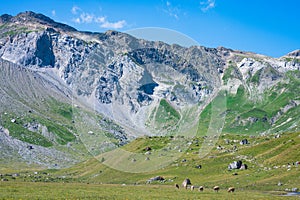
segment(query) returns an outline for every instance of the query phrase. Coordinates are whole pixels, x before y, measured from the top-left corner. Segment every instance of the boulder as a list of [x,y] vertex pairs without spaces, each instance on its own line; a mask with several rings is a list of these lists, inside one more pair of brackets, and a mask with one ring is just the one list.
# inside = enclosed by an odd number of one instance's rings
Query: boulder
[[195,168],[200,169],[202,168],[202,165],[196,165]]
[[248,140],[246,139],[244,139],[240,141],[240,145],[245,145],[249,144]]
[[154,177],[153,177],[147,180],[147,183],[152,183],[154,181],[164,181],[165,179],[161,176],[156,176]]
[[[236,169],[240,169],[242,166],[242,161],[238,160],[240,161],[234,161],[234,162],[229,164],[228,167],[229,170]],[[244,168],[247,168],[247,165],[246,167],[244,163]]]
[[292,188],[291,191],[294,192],[298,192],[298,188]]
[[28,149],[30,150],[34,149],[32,145],[28,145],[27,148]]
[[88,131],[89,136],[90,135],[94,135],[94,132],[92,131]]
[[152,149],[152,148],[148,146],[149,147],[144,148],[144,151],[151,151]]
[[248,166],[246,164],[242,164],[240,168],[240,169],[244,169],[244,170],[248,169]]

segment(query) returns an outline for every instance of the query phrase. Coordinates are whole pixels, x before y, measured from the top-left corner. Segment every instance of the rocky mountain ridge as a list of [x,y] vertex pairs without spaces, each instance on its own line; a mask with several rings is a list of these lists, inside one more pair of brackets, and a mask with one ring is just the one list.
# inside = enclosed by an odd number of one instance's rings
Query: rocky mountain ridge
[[[203,134],[201,122],[209,123],[209,115],[204,120],[200,113],[221,91],[225,91],[231,101],[227,101],[227,108],[228,118],[225,123],[225,131],[245,129],[249,125],[252,134],[259,134],[273,129],[277,131],[293,130],[300,124],[299,119],[293,114],[289,121],[285,116],[297,110],[299,104],[292,103],[300,100],[296,89],[299,81],[298,73],[300,69],[299,49],[280,58],[272,58],[247,52],[236,51],[222,47],[216,48],[208,48],[200,46],[194,46],[187,48],[175,44],[171,45],[160,42],[137,39],[125,33],[110,31],[103,33],[80,32],[70,26],[56,22],[44,15],[31,12],[25,12],[13,17],[7,14],[0,16],[0,47],[1,69],[5,69],[6,64],[11,66],[1,82],[1,92],[2,96],[0,112],[14,114],[32,111],[42,113],[45,117],[50,114],[41,110],[49,110],[53,112],[48,118],[53,120],[63,119],[68,126],[75,127],[76,131],[70,128],[62,131],[56,130],[56,134],[68,132],[81,140],[92,155],[97,155],[106,148],[110,149],[127,142],[132,138],[147,135],[170,135],[175,134],[188,135]],[[53,105],[44,107],[43,102],[53,98],[57,102],[64,102],[66,106],[57,108]],[[243,102],[248,102],[246,109],[234,110],[244,105],[230,105],[235,100],[242,95],[243,91]],[[60,145],[74,144],[78,140],[63,136],[58,136],[56,140],[65,140]],[[9,77],[22,77],[25,73],[28,69],[31,79],[20,78],[21,83],[14,78],[15,82],[11,82]],[[27,99],[26,95],[38,86],[39,81],[43,87]],[[272,109],[267,106],[272,101],[278,100],[279,104]],[[2,121],[0,125],[7,129],[7,120],[2,114]],[[266,122],[262,128],[260,122],[264,118]],[[43,120],[39,119],[41,126],[46,126]],[[284,96],[286,91],[290,91],[292,95]],[[39,98],[39,94],[43,94],[43,101]],[[13,99],[14,105],[7,99]],[[23,124],[28,124],[27,117]],[[41,107],[34,106],[37,102]],[[261,110],[256,112],[259,105]],[[289,89],[288,84],[294,86]]]
[[12,23],[20,25],[32,26],[32,27],[36,28],[40,27],[41,28],[45,28],[49,27],[62,31],[76,31],[76,29],[65,24],[56,22],[50,18],[42,14],[35,13],[30,11],[26,11],[18,14],[19,15],[13,16],[6,14],[1,15],[0,19],[0,23],[4,24],[7,23]]
[[[193,47],[188,49],[175,45],[170,46],[161,42],[150,42],[136,39],[126,34],[113,31],[109,31],[103,34],[96,34],[77,32],[66,34],[70,29],[55,29],[58,25],[46,17],[29,12],[25,12],[6,20],[2,27],[3,34],[8,37],[2,37],[0,53],[2,59],[7,60],[16,64],[38,70],[42,68],[53,68],[57,75],[79,95],[95,100],[100,112],[104,111],[106,115],[112,115],[116,118],[120,115],[125,115],[126,120],[132,121],[132,117],[142,109],[144,105],[150,105],[155,96],[166,99],[179,108],[185,105],[196,104],[205,96],[213,92],[213,85],[221,84],[217,73],[224,68],[225,63],[218,51],[202,47]],[[37,29],[11,33],[7,35],[12,28],[17,30],[25,26],[29,23],[46,25],[43,30]],[[106,105],[114,103],[127,107],[125,111],[115,114],[116,111],[108,110]],[[82,40],[82,38],[92,38],[95,42]],[[155,88],[162,88],[156,92]],[[169,77],[163,77],[168,73]],[[125,120],[123,124],[128,124]]]

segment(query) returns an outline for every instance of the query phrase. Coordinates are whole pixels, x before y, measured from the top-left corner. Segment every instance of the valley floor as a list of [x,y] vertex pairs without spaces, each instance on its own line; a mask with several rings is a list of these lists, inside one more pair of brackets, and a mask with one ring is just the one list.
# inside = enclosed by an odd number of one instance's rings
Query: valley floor
[[180,188],[179,190],[172,186],[152,185],[141,185],[135,186],[131,185],[101,184],[71,183],[44,183],[22,182],[0,182],[0,199],[111,199],[166,199],[243,199],[247,198],[247,200],[252,199],[270,199],[274,200],[279,199],[294,199],[295,197],[280,196],[280,193],[276,192],[246,191],[240,191],[238,190],[234,193],[229,193],[224,189],[222,189],[217,193],[210,189],[205,189],[203,193],[196,190],[193,191]]
[[[297,191],[300,187],[300,173],[299,158],[300,132],[276,135],[258,136],[235,135],[225,134],[220,136],[215,148],[204,158],[199,158],[199,152],[203,141],[203,137],[191,138],[180,138],[183,144],[191,143],[186,152],[182,152],[182,155],[168,166],[157,170],[141,173],[132,173],[113,169],[103,163],[102,159],[92,158],[68,168],[58,169],[40,169],[28,168],[12,169],[12,166],[16,167],[16,163],[12,161],[11,165],[4,165],[0,157],[0,199],[111,199],[209,199],[293,199],[299,199],[300,195],[296,196],[282,196],[288,191]],[[179,139],[171,137],[144,137],[136,140],[122,147],[128,151],[140,153],[144,156],[148,156],[154,161],[154,154],[170,142]],[[186,178],[190,178],[191,182],[196,187],[194,191],[174,188],[175,183],[180,184]],[[248,165],[247,169],[228,169],[229,164],[239,160]],[[146,184],[152,177],[163,176],[165,181],[152,181],[151,184]],[[150,145],[152,154],[146,155],[144,149]],[[243,139],[247,139],[250,144],[244,145],[238,144]],[[199,192],[196,188],[201,185],[205,187],[204,192]],[[235,187],[236,191],[232,193],[227,192],[228,187]],[[221,188],[217,194],[212,188],[217,185]],[[136,166],[138,161],[131,162],[131,166]]]

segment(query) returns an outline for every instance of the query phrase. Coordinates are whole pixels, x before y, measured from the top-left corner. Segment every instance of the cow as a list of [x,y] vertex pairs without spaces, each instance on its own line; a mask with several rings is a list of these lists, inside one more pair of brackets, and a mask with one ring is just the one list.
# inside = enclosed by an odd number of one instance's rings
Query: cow
[[217,192],[220,190],[220,187],[218,186],[214,186],[213,189],[216,193]]
[[191,183],[190,178],[189,180],[188,178],[184,180],[182,184],[182,185],[186,190],[187,188],[188,187],[186,186],[191,185]]
[[236,190],[235,189],[234,187],[229,187],[227,191],[229,192],[233,192],[232,193]]
[[203,192],[204,188],[203,186],[200,186],[199,189],[200,192]]

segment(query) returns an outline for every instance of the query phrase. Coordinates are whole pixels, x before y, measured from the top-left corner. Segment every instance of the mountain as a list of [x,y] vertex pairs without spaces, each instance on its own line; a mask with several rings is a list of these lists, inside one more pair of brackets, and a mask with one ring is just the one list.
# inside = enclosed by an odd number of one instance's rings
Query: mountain
[[[223,131],[228,133],[251,134],[255,135],[299,130],[299,116],[298,118],[300,100],[299,102],[299,61],[298,50],[279,58],[269,58],[264,56],[252,54],[236,54],[228,61],[228,65],[222,77],[223,85],[227,95],[226,114]],[[209,119],[210,115],[209,111],[210,105],[202,113],[203,123],[200,119],[200,129],[206,129],[205,119]]]
[[[67,25],[56,22],[44,15],[31,12],[23,12],[14,17],[6,14],[0,16],[0,77],[1,94],[0,123],[1,163],[12,161],[23,163],[30,163],[38,166],[59,168],[69,166],[86,159],[91,155],[95,156],[123,145],[138,137],[146,135],[182,135],[187,136],[204,135],[211,131],[216,131],[223,127],[223,132],[254,135],[298,130],[300,119],[298,115],[300,106],[299,89],[300,66],[299,49],[280,58],[272,58],[254,53],[231,50],[223,47],[209,48],[200,46],[184,47],[175,44],[171,45],[157,41],[148,41],[135,38],[127,34],[115,31],[108,31],[104,33],[81,32]],[[211,123],[221,117],[221,123]],[[213,112],[214,108],[219,108],[218,112]]]

